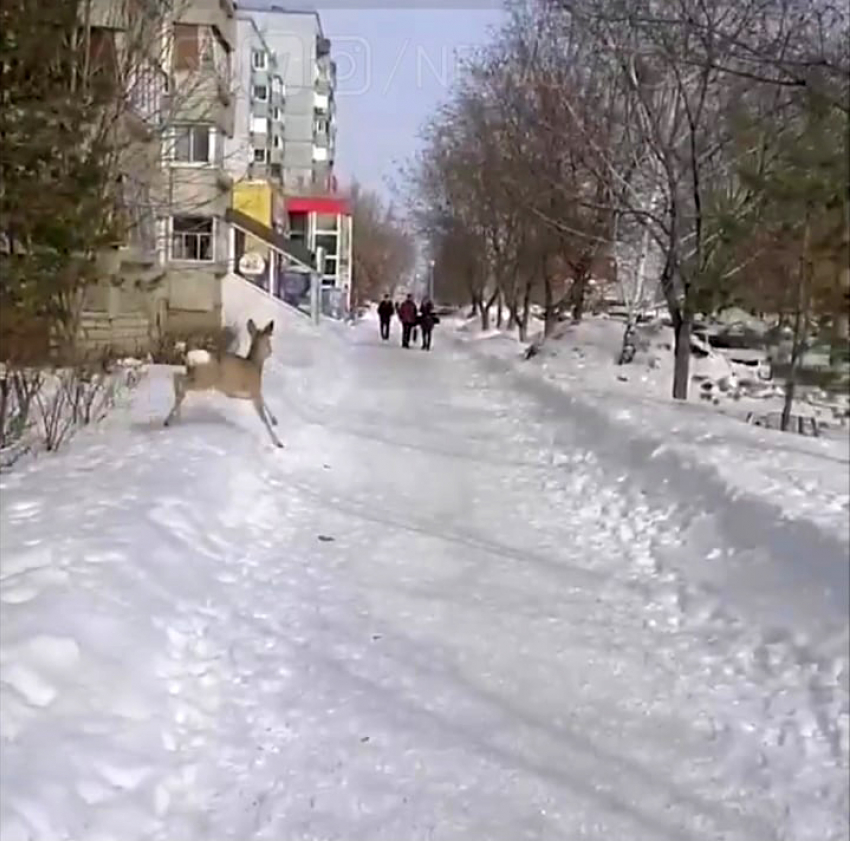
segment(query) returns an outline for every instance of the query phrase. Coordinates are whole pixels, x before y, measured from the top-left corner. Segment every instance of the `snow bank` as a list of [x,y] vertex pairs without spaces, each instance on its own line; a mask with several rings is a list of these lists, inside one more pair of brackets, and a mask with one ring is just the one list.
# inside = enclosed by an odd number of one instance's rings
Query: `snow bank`
[[[850,444],[845,426],[826,427],[827,437],[815,439],[745,425],[747,413],[781,410],[781,397],[765,388],[768,398],[724,397],[715,405],[699,399],[699,378],[722,380],[734,372],[720,354],[703,359],[693,357],[691,399],[686,405],[676,403],[669,395],[672,382],[672,354],[658,345],[672,345],[672,337],[661,329],[639,351],[634,363],[623,367],[615,364],[621,346],[623,323],[608,318],[592,318],[564,330],[562,338],[547,342],[541,355],[526,363],[522,359],[522,348],[513,336],[507,335],[474,345],[479,351],[508,362],[521,372],[534,372],[599,412],[622,434],[652,442],[657,451],[680,454],[684,464],[699,465],[720,478],[733,491],[749,494],[781,509],[787,517],[811,521],[846,543],[848,538],[847,521],[850,514]],[[832,414],[799,400],[793,410],[801,415],[812,414],[829,423]],[[695,473],[692,481],[702,481]]]

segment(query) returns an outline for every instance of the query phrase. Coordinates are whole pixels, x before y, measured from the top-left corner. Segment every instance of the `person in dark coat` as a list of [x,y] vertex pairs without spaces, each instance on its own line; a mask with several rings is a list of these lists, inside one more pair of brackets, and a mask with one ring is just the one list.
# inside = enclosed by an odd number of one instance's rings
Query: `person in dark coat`
[[395,307],[390,299],[389,295],[385,295],[378,307],[378,312],[380,323],[380,331],[382,340],[387,341],[390,336],[390,326],[392,318],[395,313]]
[[422,302],[420,308],[419,322],[422,332],[422,350],[431,351],[432,333],[437,320],[435,315],[433,302],[426,297]]
[[399,317],[402,324],[402,347],[409,348],[412,333],[417,324],[418,316],[418,311],[412,295],[408,294],[405,300],[399,308]]

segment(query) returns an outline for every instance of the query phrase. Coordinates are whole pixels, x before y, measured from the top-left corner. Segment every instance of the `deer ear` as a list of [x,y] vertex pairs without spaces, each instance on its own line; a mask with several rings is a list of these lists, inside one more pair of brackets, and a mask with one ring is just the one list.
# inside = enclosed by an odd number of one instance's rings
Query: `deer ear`
[[272,319],[267,325],[264,330],[265,334],[269,335],[273,334],[274,322]]
[[247,323],[247,328],[249,335],[253,338],[257,332],[257,329],[253,319],[249,319]]

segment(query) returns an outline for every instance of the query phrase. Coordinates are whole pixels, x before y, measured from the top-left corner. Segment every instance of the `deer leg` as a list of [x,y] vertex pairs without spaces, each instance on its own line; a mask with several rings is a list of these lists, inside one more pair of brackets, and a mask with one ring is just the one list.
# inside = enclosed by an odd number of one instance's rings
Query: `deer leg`
[[181,407],[186,395],[187,375],[183,373],[175,373],[173,379],[173,384],[175,399],[174,405],[164,422],[164,426],[169,426],[172,421],[175,417],[179,417]]
[[273,426],[278,426],[278,421],[277,419],[270,410],[267,403],[263,399],[263,406],[269,420]]
[[281,448],[284,446],[277,437],[273,430],[265,411],[262,396],[258,396],[252,401],[257,413],[267,430],[275,446]]

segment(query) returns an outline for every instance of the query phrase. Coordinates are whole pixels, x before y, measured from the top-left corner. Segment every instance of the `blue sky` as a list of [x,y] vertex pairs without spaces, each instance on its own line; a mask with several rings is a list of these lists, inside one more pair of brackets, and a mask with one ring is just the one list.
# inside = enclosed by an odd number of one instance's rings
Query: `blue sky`
[[362,9],[318,6],[326,35],[332,39],[332,53],[338,65],[338,131],[337,172],[343,183],[354,177],[362,183],[390,195],[385,182],[396,177],[401,163],[413,155],[418,146],[418,133],[423,123],[446,95],[448,87],[456,76],[458,58],[486,42],[488,30],[501,20],[501,12],[494,8]]

